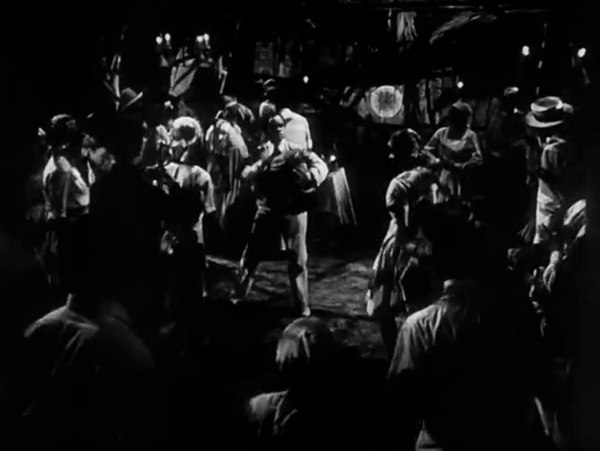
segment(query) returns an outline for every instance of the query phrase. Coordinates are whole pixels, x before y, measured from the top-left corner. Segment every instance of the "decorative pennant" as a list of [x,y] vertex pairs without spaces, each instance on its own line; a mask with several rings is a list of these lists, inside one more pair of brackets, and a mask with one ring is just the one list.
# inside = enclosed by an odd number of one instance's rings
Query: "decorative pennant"
[[196,58],[183,49],[180,49],[177,54],[176,58],[171,67],[170,85],[169,94],[173,97],[179,97],[189,90],[199,66],[199,64]]

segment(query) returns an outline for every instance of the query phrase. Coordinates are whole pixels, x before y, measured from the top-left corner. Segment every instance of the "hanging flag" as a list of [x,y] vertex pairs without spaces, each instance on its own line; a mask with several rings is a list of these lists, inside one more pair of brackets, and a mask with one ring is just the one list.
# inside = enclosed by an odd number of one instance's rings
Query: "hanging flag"
[[397,42],[408,41],[413,41],[416,39],[417,35],[415,24],[416,12],[399,12],[396,17],[397,27]]
[[198,62],[196,58],[181,48],[177,53],[176,62],[171,69],[170,84],[169,95],[175,97],[179,97],[189,90],[192,83],[198,67]]
[[274,75],[274,46],[272,42],[268,43],[256,42],[255,52],[254,73],[261,75]]

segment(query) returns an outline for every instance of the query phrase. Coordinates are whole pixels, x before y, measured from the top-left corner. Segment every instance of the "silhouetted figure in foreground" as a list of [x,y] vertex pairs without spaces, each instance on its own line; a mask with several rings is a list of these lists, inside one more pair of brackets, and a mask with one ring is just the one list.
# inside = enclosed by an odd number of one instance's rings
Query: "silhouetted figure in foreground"
[[[457,229],[455,239],[440,243],[433,240],[432,249],[438,272],[445,280],[443,294],[436,303],[410,316],[400,330],[389,372],[389,380],[394,394],[390,399],[397,414],[389,418],[397,430],[392,432],[400,449],[435,450],[475,450],[540,449],[541,430],[534,414],[534,398],[540,385],[542,368],[540,343],[533,313],[527,306],[526,294],[503,267],[502,252],[497,252],[485,230],[473,224],[466,223]],[[432,222],[444,221],[443,217]]]
[[150,292],[156,282],[150,271],[157,271],[160,239],[160,217],[156,210],[160,205],[160,198],[131,163],[142,143],[142,126],[120,119],[108,128],[118,140],[110,142],[117,153],[117,164],[92,193],[90,215],[77,222],[73,252],[67,266],[72,271],[68,275],[73,284],[67,304],[38,319],[25,332],[25,350],[27,365],[22,369],[26,387],[23,406],[24,438],[27,448],[110,450],[148,450],[161,448],[159,414],[161,401],[153,355],[148,344],[158,330],[160,306],[158,294]]
[[262,394],[250,400],[248,410],[252,436],[250,449],[308,449],[316,443],[340,446],[351,432],[345,428],[345,418],[340,406],[336,401],[334,372],[336,355],[333,337],[326,324],[317,318],[311,317],[296,320],[283,331],[277,346],[276,363],[287,388],[283,391]]

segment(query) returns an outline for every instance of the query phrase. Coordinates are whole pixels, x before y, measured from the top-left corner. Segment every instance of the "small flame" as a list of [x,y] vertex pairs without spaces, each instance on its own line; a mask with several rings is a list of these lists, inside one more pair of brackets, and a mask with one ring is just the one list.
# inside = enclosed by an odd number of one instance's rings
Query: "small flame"
[[582,47],[577,52],[577,54],[579,58],[583,58],[586,54],[587,52],[586,48]]
[[525,44],[522,48],[521,52],[523,56],[529,56],[530,54],[530,47],[526,45]]

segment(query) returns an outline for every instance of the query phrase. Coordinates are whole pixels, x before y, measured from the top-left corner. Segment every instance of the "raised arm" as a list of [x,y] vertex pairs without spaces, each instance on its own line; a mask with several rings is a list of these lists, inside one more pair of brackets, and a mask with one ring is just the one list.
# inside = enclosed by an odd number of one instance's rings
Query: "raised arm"
[[439,148],[441,129],[438,129],[432,136],[423,149],[424,153],[431,155],[435,157],[439,157]]
[[404,231],[408,225],[408,205],[406,193],[406,189],[401,180],[394,179],[390,183],[386,192],[386,196],[385,200],[387,209],[397,221],[399,230]]
[[311,135],[310,128],[308,122],[309,121],[305,121],[306,135],[306,140],[307,150],[312,151],[313,145],[313,141]]
[[201,187],[201,191],[202,201],[205,213],[210,214],[217,210],[216,209],[214,197],[214,185],[211,177],[209,173],[201,168],[196,175],[197,179],[196,184]]
[[241,177],[246,180],[251,181],[255,179],[257,175],[261,172],[262,168],[263,168],[264,160],[261,159],[254,163],[245,167],[241,173]]

